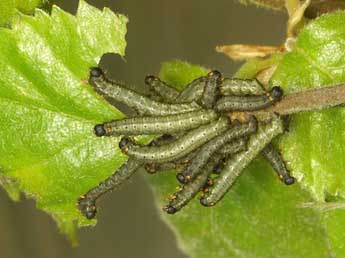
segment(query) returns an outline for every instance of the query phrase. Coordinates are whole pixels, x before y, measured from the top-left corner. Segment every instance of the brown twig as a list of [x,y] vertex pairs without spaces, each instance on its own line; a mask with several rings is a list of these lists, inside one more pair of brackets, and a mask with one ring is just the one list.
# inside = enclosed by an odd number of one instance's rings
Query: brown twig
[[288,115],[296,113],[321,110],[337,106],[345,103],[345,84],[339,84],[333,86],[315,89],[297,92],[286,96],[280,101],[275,105],[263,110],[253,112],[252,114],[260,118],[265,119],[266,117],[270,117],[273,113],[277,113],[281,115]]

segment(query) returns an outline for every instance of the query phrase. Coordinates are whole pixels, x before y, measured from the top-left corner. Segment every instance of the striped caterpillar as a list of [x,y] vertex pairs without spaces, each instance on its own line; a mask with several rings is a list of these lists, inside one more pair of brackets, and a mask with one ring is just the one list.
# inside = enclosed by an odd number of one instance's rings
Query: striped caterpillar
[[282,120],[278,117],[273,117],[272,121],[266,124],[260,124],[257,133],[251,136],[248,143],[248,150],[237,154],[235,156],[228,160],[222,172],[221,172],[214,185],[200,200],[201,204],[204,206],[213,206],[221,199],[234,183],[241,173],[246,166],[264,149],[266,145],[270,143],[272,139],[283,132],[283,125]]
[[[97,210],[96,201],[100,196],[124,183],[142,166],[150,173],[173,169],[179,171],[177,178],[183,185],[180,191],[174,194],[172,199],[164,209],[168,214],[173,214],[183,207],[202,190],[206,187],[205,194],[200,200],[201,204],[205,206],[213,206],[221,199],[234,183],[243,170],[260,152],[269,162],[283,182],[288,185],[294,183],[294,178],[290,175],[280,154],[270,143],[272,139],[283,132],[282,118],[276,115],[272,116],[270,121],[257,121],[256,117],[251,117],[246,121],[230,123],[228,117],[228,112],[244,112],[263,109],[279,101],[283,93],[280,87],[274,87],[267,93],[258,81],[223,78],[219,72],[214,71],[204,76],[197,78],[188,84],[182,92],[177,90],[154,76],[146,76],[145,83],[150,87],[152,92],[151,96],[144,96],[132,90],[125,86],[106,78],[102,70],[98,68],[90,68],[90,81],[94,86],[95,90],[108,100],[114,100],[124,104],[136,111],[136,115],[124,119],[111,121],[96,125],[94,129],[95,136],[124,136],[119,143],[120,148],[130,159],[108,178],[79,198],[78,205],[81,212],[89,219],[94,218]],[[129,136],[147,134],[163,134],[144,146],[135,143]],[[216,177],[213,185],[208,181],[209,176]]]
[[237,138],[244,137],[255,132],[257,128],[257,123],[256,118],[252,117],[248,123],[242,124],[239,123],[234,125],[229,129],[227,131],[211,140],[207,143],[203,145],[198,154],[184,172],[177,174],[177,178],[181,183],[185,184],[194,179],[198,175],[200,171],[206,164],[210,156],[217,152],[223,145]]

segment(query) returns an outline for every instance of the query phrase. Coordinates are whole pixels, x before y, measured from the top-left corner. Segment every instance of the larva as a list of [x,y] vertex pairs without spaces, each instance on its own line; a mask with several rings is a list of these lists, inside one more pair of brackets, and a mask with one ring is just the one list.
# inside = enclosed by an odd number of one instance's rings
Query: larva
[[201,102],[204,108],[212,108],[214,105],[219,95],[219,86],[220,80],[222,76],[220,72],[216,71],[212,71],[207,75],[207,79],[205,84],[204,91],[202,96],[202,100]]
[[243,137],[253,133],[257,130],[257,120],[252,116],[248,123],[242,124],[238,123],[234,125],[224,133],[214,138],[202,146],[196,157],[192,160],[190,165],[181,173],[177,174],[177,178],[179,182],[185,184],[191,181],[193,181],[196,176],[200,173],[202,169],[206,164],[211,156],[221,148],[224,144],[229,142],[237,138]]
[[215,111],[211,110],[196,110],[198,111],[193,111],[179,114],[163,116],[155,116],[126,118],[120,120],[116,120],[102,124],[96,125],[94,130],[97,136],[107,136],[130,135],[155,134],[175,133],[196,128],[197,127],[208,123],[217,119],[218,115]]
[[224,166],[229,158],[233,155],[240,152],[248,150],[247,149],[247,144],[248,138],[246,137],[244,138],[240,138],[233,141],[224,145],[222,148],[217,151],[218,152],[211,157],[216,156],[216,158],[220,161],[214,166],[213,170],[214,175],[215,174],[219,174],[223,170]]
[[200,77],[194,80],[189,84],[186,87],[175,100],[176,103],[186,103],[194,101],[198,102],[202,97],[204,91],[205,85],[207,78],[206,76],[202,76],[204,77]]
[[276,102],[280,100],[283,94],[283,90],[277,86],[272,88],[270,92],[266,96],[266,94],[258,96],[226,96],[221,98],[216,104],[216,109],[220,111],[253,111],[262,109],[272,105]]
[[272,144],[268,144],[261,152],[262,154],[267,160],[271,165],[276,172],[282,182],[283,182],[287,185],[292,185],[295,181],[294,177],[291,176],[290,173],[287,168],[285,163],[282,158],[282,157],[278,151],[276,150]]
[[172,104],[163,103],[152,100],[137,93],[131,90],[123,88],[118,84],[107,79],[104,75],[101,69],[97,68],[92,68],[90,74],[90,81],[95,86],[96,90],[106,97],[119,102],[123,103],[127,105],[136,111],[140,114],[153,115],[166,115],[175,114],[192,111],[201,109],[197,103],[193,102],[190,103]]
[[192,200],[198,193],[202,188],[207,181],[208,177],[209,174],[212,173],[213,164],[208,164],[198,176],[189,184],[183,186],[182,189],[174,194],[172,199],[168,205],[164,207],[164,210],[169,214],[173,214],[180,210],[182,208]]
[[239,152],[244,151],[247,149],[247,139],[245,138],[241,138],[232,141],[229,143],[223,145],[217,152],[217,153],[225,155],[229,155],[234,154]]
[[86,218],[91,219],[95,217],[97,211],[96,204],[96,200],[102,195],[109,191],[114,189],[118,187],[125,182],[137,171],[139,167],[143,165],[142,161],[135,160],[130,158],[115,172],[112,175],[102,182],[96,187],[88,191],[85,195],[81,196],[78,200],[78,206],[80,210],[86,217]]
[[149,86],[157,93],[166,101],[173,103],[176,98],[180,95],[180,92],[174,88],[168,85],[164,82],[159,79],[159,78],[152,75],[146,76],[145,83]]
[[255,79],[243,79],[229,78],[225,78],[221,81],[220,90],[220,91],[223,96],[232,95],[242,96],[247,95],[261,95],[265,94],[265,91],[262,85]]
[[198,153],[198,149],[189,153],[185,156],[176,160],[168,162],[162,163],[157,163],[151,162],[153,163],[147,163],[145,166],[146,171],[151,174],[163,171],[171,170],[173,169],[177,171],[182,171]]
[[161,146],[145,146],[143,147],[135,145],[131,141],[126,138],[120,141],[119,145],[122,151],[126,154],[136,159],[143,160],[147,162],[154,162],[161,163],[169,161],[175,160],[182,157],[201,146],[216,136],[221,134],[228,128],[229,124],[228,119],[224,117],[222,117],[213,123],[201,126],[198,128],[190,131],[176,140],[175,142]]
[[260,124],[258,130],[257,134],[252,135],[249,140],[248,145],[248,150],[237,154],[227,161],[223,170],[220,174],[213,187],[206,193],[204,197],[200,199],[201,204],[205,206],[213,206],[221,199],[234,183],[244,169],[262,150],[266,145],[270,143],[272,139],[283,132],[283,126],[282,121],[280,117],[274,116],[271,122],[266,124]]

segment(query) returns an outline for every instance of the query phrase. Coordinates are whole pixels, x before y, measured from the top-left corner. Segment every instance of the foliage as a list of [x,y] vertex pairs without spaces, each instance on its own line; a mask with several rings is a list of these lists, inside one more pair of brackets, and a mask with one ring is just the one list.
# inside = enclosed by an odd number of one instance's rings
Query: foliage
[[[3,72],[0,81],[0,139],[0,164],[3,186],[16,198],[20,190],[37,201],[37,206],[52,215],[65,233],[73,235],[76,223],[80,226],[94,223],[84,219],[75,206],[77,198],[112,173],[126,159],[117,149],[117,138],[96,138],[92,132],[93,126],[100,122],[123,117],[121,113],[98,96],[86,82],[89,67],[97,65],[102,54],[108,52],[124,54],[127,18],[105,9],[101,12],[81,1],[76,17],[65,13],[57,7],[53,8],[51,16],[37,10],[34,17],[20,15],[14,22],[11,29],[0,29],[0,67]],[[203,208],[197,200],[174,216],[162,215],[178,236],[179,242],[192,257],[316,257],[345,256],[345,236],[340,225],[345,224],[345,215],[341,208],[345,184],[342,175],[345,168],[342,126],[345,111],[340,107],[331,110],[293,116],[289,132],[278,141],[293,173],[300,181],[290,188],[281,184],[269,166],[260,158],[254,161],[219,205],[213,208]],[[279,65],[271,80],[271,85],[282,85],[287,93],[306,88],[323,86],[344,81],[344,31],[345,13],[339,12],[318,18],[300,34],[295,49],[290,53],[270,60]],[[160,74],[162,78],[180,88],[186,83],[204,72],[202,68],[177,61],[164,64]],[[159,207],[170,192],[174,192],[177,183],[173,172],[147,177],[157,196]],[[256,60],[245,65],[238,76],[251,77],[264,66],[273,64],[266,61],[261,63]],[[312,203],[308,208],[301,208],[301,204]]]

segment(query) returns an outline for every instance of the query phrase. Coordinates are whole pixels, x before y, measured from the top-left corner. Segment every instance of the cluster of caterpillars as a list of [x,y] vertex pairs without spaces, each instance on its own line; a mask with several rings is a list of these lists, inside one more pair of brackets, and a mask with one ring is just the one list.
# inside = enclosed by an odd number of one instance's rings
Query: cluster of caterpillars
[[[254,158],[260,154],[264,156],[272,166],[278,175],[281,181],[288,185],[293,184],[295,180],[290,174],[280,154],[271,143],[272,139],[285,131],[284,118],[275,114],[264,121],[260,121],[250,112],[267,108],[280,101],[283,95],[282,89],[276,86],[268,91],[256,80],[246,80],[225,78],[217,71],[213,71],[189,83],[182,92],[175,89],[154,76],[146,76],[145,83],[151,88],[149,96],[141,95],[125,86],[108,79],[100,68],[90,68],[90,83],[105,99],[124,104],[134,111],[134,115],[123,119],[106,122],[96,125],[94,129],[95,135],[99,137],[110,136],[122,136],[119,146],[123,153],[128,155],[128,160],[108,178],[79,198],[78,206],[82,213],[89,219],[94,218],[97,212],[96,201],[103,194],[118,187],[125,182],[138,170],[143,167],[150,173],[171,170],[177,171],[176,178],[182,186],[171,196],[170,201],[164,208],[167,213],[172,214],[180,210],[201,191],[200,203],[204,206],[213,206],[222,198],[231,187],[244,169]],[[133,135],[161,135],[144,146],[135,142]]]

